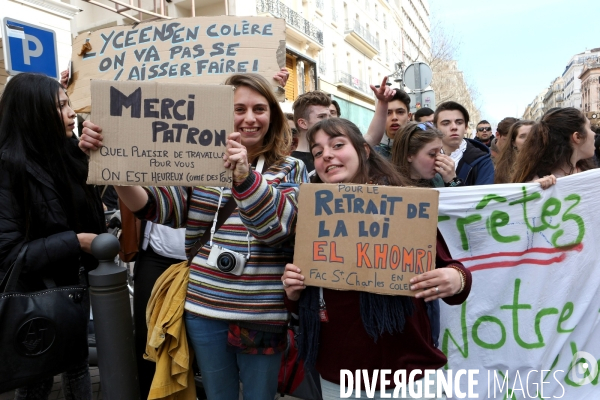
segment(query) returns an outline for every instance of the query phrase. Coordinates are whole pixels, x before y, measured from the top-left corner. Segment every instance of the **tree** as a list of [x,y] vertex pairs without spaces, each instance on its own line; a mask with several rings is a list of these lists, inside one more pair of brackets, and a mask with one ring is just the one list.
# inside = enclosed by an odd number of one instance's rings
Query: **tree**
[[426,61],[432,69],[433,74],[431,86],[435,92],[436,104],[451,100],[460,103],[466,108],[470,115],[471,126],[480,120],[480,110],[475,104],[478,94],[476,88],[466,80],[463,73],[458,67],[456,59],[457,54],[460,47],[460,40],[458,40],[451,34],[446,31],[438,21],[433,21],[431,32],[431,56]]

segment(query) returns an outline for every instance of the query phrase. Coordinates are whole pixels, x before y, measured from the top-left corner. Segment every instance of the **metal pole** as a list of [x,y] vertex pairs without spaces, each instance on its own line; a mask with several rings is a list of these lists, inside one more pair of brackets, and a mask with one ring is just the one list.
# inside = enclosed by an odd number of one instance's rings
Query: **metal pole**
[[127,274],[126,269],[115,264],[114,260],[120,248],[119,240],[111,234],[105,233],[96,237],[93,241],[91,247],[92,254],[99,260],[99,267],[88,274],[90,286],[90,296],[93,309],[102,395],[105,400],[140,400],[135,353],[134,335],[130,300],[127,285]]
[[422,96],[421,77],[421,73],[420,69],[421,67],[421,63],[418,63],[418,64],[415,69],[415,75],[414,73],[415,81],[415,103],[416,101],[415,108],[418,103],[422,108]]

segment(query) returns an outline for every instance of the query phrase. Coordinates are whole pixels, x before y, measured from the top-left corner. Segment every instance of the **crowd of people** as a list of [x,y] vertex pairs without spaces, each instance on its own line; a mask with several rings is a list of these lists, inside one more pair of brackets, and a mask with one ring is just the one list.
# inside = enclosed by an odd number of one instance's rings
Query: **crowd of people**
[[[309,371],[314,367],[318,371],[323,399],[340,399],[340,370],[420,370],[442,368],[448,360],[438,348],[440,299],[452,306],[464,302],[471,291],[471,272],[451,256],[441,233],[437,232],[436,269],[413,278],[410,283],[415,296],[393,296],[306,287],[303,274],[309,266],[292,264],[301,183],[347,183],[436,188],[523,182],[538,182],[544,189],[554,184],[556,179],[595,167],[595,136],[584,113],[574,108],[551,109],[537,122],[506,118],[498,124],[495,138],[488,120],[478,122],[474,140],[467,137],[469,114],[463,105],[448,100],[433,110],[421,107],[413,116],[410,112],[410,98],[403,90],[387,87],[385,78],[379,87],[371,86],[377,101],[373,119],[365,135],[328,95],[318,90],[302,94],[294,101],[293,114],[284,115],[267,79],[255,74],[232,75],[225,83],[234,86],[234,132],[228,134],[223,165],[232,171],[233,187],[115,187],[121,202],[147,223],[135,272],[134,313],[139,384],[142,398],[148,398],[154,369],[143,357],[147,332],[145,312],[154,284],[169,265],[190,258],[184,322],[209,399],[238,399],[240,381],[244,399],[273,399],[276,395],[281,355],[287,343],[287,327],[291,315],[298,315],[300,353]],[[105,229],[98,190],[86,184],[87,155],[102,148],[102,127],[86,120],[80,139],[73,135],[75,116],[64,89],[56,80],[35,74],[20,74],[9,81],[0,100],[0,194],[4,202],[0,210],[0,279],[6,272],[25,243],[29,243],[21,285],[27,291],[44,288],[44,278],[52,277],[59,284],[84,281],[86,273],[97,265],[90,253],[90,242]],[[76,364],[62,374],[67,399],[92,399],[88,366]],[[52,376],[16,390],[15,399],[47,399],[52,385]],[[232,271],[215,264],[215,253],[233,252],[244,265]],[[211,240],[190,255],[193,246],[208,231]],[[282,70],[273,78],[284,86],[288,71]],[[220,213],[224,222],[214,231]]]

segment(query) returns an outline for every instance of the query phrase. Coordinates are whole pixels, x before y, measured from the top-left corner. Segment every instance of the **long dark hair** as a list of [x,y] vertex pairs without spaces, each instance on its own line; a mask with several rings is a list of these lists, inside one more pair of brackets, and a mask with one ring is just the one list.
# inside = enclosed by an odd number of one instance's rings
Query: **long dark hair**
[[501,152],[496,162],[494,183],[498,184],[511,182],[511,178],[513,174],[515,164],[518,153],[515,143],[519,129],[524,126],[532,126],[535,121],[527,120],[519,120],[512,125],[511,125],[508,131],[508,140]]
[[[314,138],[317,132],[322,130],[330,137],[347,137],[359,156],[359,169],[352,183],[371,183],[385,185],[404,186],[406,181],[401,174],[397,172],[394,166],[377,153],[373,148],[368,145],[358,127],[350,121],[340,118],[332,118],[320,121],[307,132],[307,137],[310,145],[314,144]],[[365,331],[376,342],[378,338],[386,332],[390,334],[403,331],[406,320],[414,311],[413,298],[406,296],[391,296],[360,292],[359,297],[361,318]],[[319,306],[319,287],[308,287],[302,292],[299,302],[300,334],[298,338],[300,356],[311,366],[315,364],[318,352],[320,329]],[[316,173],[313,177],[314,184],[323,182]]]
[[27,182],[31,180],[27,170],[28,163],[34,162],[51,178],[55,187],[71,228],[78,231],[78,217],[69,176],[75,176],[75,181],[82,185],[87,195],[92,195],[85,182],[87,175],[87,159],[77,147],[76,140],[67,138],[66,129],[59,111],[59,91],[64,90],[56,80],[40,74],[23,73],[14,77],[8,82],[0,99],[0,149],[1,167],[10,173],[11,185],[16,205],[22,209],[25,217],[25,237],[29,239],[29,233],[36,207],[31,196]]
[[538,123],[534,124],[522,149],[518,154],[512,179],[512,183],[521,183],[530,181],[536,176],[540,178],[550,174],[562,165],[567,165],[570,169],[569,173],[573,172],[578,168],[583,171],[593,168],[589,160],[580,160],[574,165],[570,164],[573,153],[571,138],[572,134],[576,132],[587,140],[594,140],[594,137],[586,137],[586,118],[581,111],[571,107],[553,109],[546,113]]
[[[317,132],[321,130],[331,138],[343,136],[349,139],[359,158],[359,166],[357,174],[353,179],[353,183],[371,183],[396,186],[406,186],[407,182],[402,175],[397,172],[393,166],[373,149],[365,140],[358,127],[350,121],[342,118],[332,118],[322,120],[309,129],[307,136],[310,148],[314,143],[314,139]],[[316,173],[311,180],[315,183],[322,183],[323,181]]]

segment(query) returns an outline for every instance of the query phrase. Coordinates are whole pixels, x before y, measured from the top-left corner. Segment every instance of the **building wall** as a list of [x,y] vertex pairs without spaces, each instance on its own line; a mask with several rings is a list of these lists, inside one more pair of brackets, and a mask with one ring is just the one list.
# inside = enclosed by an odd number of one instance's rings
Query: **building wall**
[[[287,111],[296,97],[304,91],[318,88],[347,103],[349,119],[355,113],[359,124],[374,111],[375,100],[368,85],[381,83],[383,77],[394,73],[397,63],[427,58],[431,51],[428,0],[196,0],[193,10],[191,0],[174,0],[170,3],[158,0],[138,0],[133,3],[143,9],[160,13],[162,2],[164,14],[175,18],[196,15],[274,15],[271,9],[286,10],[284,17],[288,23],[286,38],[289,58],[297,70],[291,81],[294,90],[288,91],[294,98],[289,98],[283,108]],[[71,41],[77,34],[106,27],[134,23],[134,18],[145,20],[153,17],[131,12],[132,19],[81,0],[64,0],[65,7],[82,10],[73,21],[60,15],[48,17],[48,12],[40,11],[11,0],[0,0],[3,12],[27,15],[29,23],[38,21],[41,25],[55,27],[58,33],[60,65],[61,69],[66,67],[71,55]],[[107,0],[95,0],[111,10],[116,6]],[[48,4],[59,0],[43,0]],[[306,33],[304,27],[309,27],[310,33]],[[19,0],[25,2],[36,0]]]
[[600,111],[600,64],[594,64],[584,70],[580,77],[582,84],[582,110],[585,112],[595,112]]
[[579,77],[583,70],[584,64],[598,62],[598,58],[600,55],[600,48],[596,48],[573,56],[569,62],[562,76],[565,83],[564,90],[564,98],[563,107],[574,107],[578,109],[582,109],[581,98],[581,81]]
[[413,61],[430,59],[431,50],[430,26],[429,7],[427,0],[401,0],[401,17],[402,22],[401,29],[403,37],[404,53],[403,61],[406,63]]
[[564,98],[564,82],[562,77],[557,77],[552,81],[544,98],[544,106],[545,110],[557,107],[562,107]]

